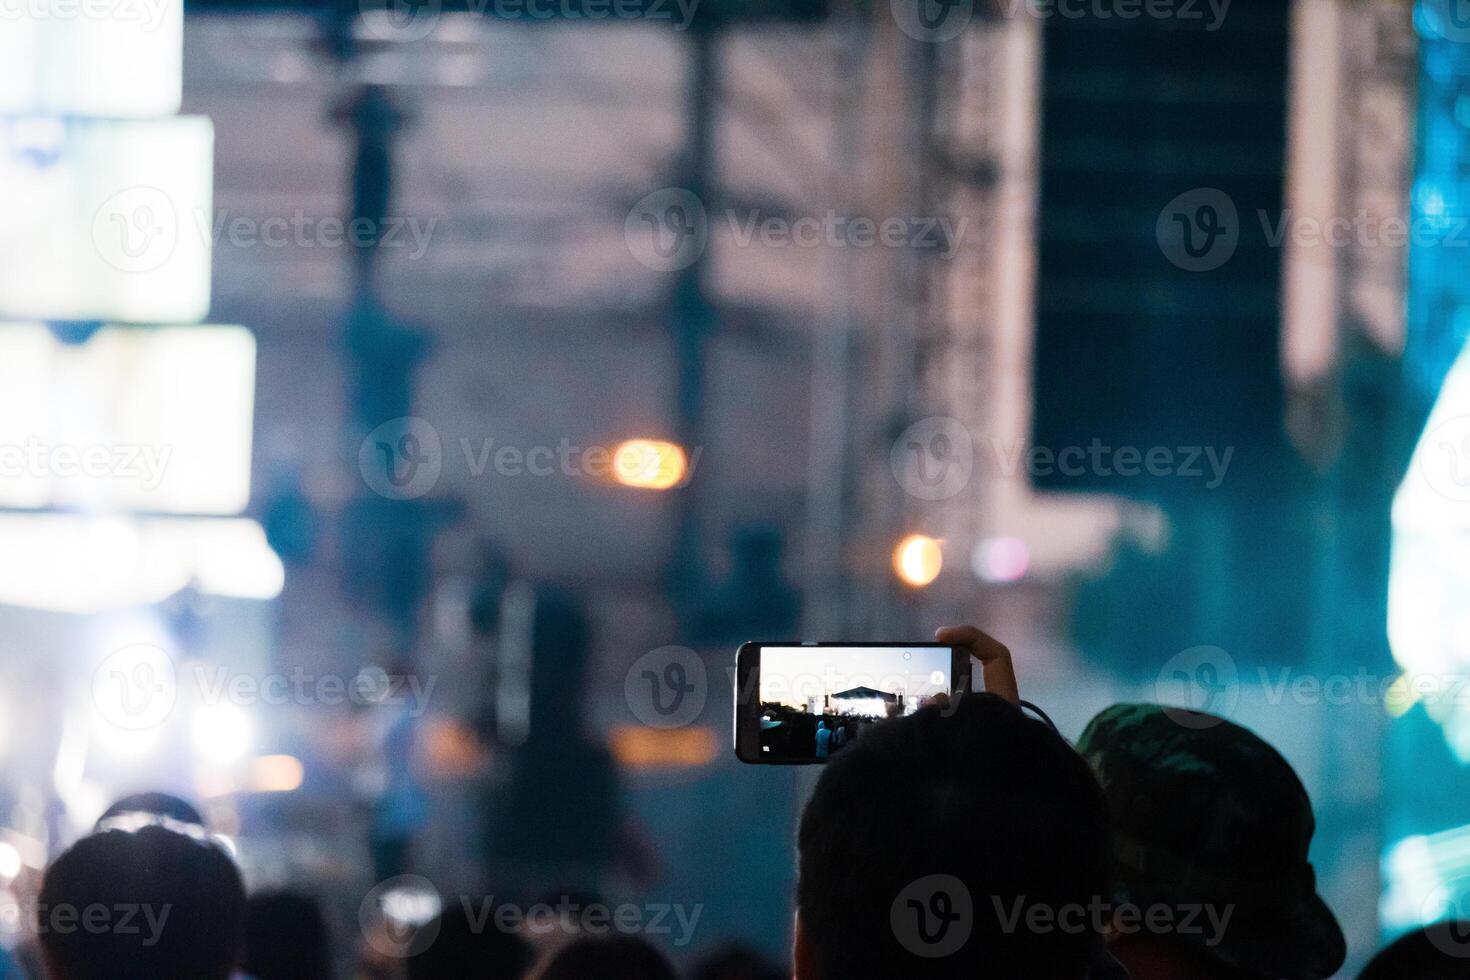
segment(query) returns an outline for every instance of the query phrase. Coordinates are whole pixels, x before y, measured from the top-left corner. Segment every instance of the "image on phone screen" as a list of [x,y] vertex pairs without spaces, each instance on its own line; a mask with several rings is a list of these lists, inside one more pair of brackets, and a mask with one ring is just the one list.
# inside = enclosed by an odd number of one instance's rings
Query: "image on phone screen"
[[[775,762],[824,762],[854,741],[865,727],[883,719],[913,714],[931,697],[955,690],[953,649],[934,645],[913,646],[761,645],[754,677],[747,675],[744,682],[755,689],[756,702],[744,712],[747,731],[739,754],[748,761]],[[748,758],[753,747],[759,758]]]

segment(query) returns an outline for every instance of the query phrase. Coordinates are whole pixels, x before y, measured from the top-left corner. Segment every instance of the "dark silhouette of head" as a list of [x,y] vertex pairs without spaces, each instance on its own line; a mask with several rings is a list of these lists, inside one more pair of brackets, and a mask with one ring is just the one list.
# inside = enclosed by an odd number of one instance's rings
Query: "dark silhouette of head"
[[246,937],[243,970],[254,980],[330,980],[333,974],[331,932],[319,902],[308,894],[291,890],[264,891],[249,897],[246,907]]
[[740,945],[731,945],[719,949],[699,961],[695,966],[691,975],[692,980],[789,980],[789,972],[784,972],[776,965],[755,951]]
[[433,936],[432,942],[407,960],[407,976],[412,980],[519,980],[531,966],[534,954],[529,944],[517,933],[504,931],[498,927],[494,913],[487,909],[482,920],[471,920],[468,908],[461,904],[445,908],[429,931]]
[[1461,980],[1470,974],[1470,921],[1444,921],[1414,930],[1400,937],[1380,951],[1372,958],[1359,976],[1359,980]]
[[1051,728],[1025,715],[1019,707],[991,694],[970,694],[951,704],[872,724],[827,765],[802,816],[799,832],[798,937],[795,963],[798,980],[855,980],[898,977],[996,977],[1079,978],[1101,951],[1101,936],[1085,912],[1107,894],[1107,811],[1101,789],[1080,756]]
[[610,936],[606,937],[584,937],[573,941],[556,953],[537,975],[537,980],[647,980],[677,980],[677,975],[670,963],[659,951],[644,939],[634,936]]
[[55,980],[225,980],[238,963],[243,945],[245,898],[242,880],[231,857],[213,841],[156,826],[147,826],[135,832],[109,830],[82,838],[47,869],[38,902],[37,927],[48,974]]
[[[1077,747],[1099,778],[1108,801],[1113,832],[1113,877],[1120,924],[1112,950],[1134,978],[1253,977],[1314,980],[1335,975],[1346,957],[1345,935],[1320,894],[1308,853],[1316,824],[1308,793],[1286,759],[1258,735],[1219,716],[1147,703],[1113,705],[1098,714],[1084,729]],[[1187,914],[1199,909],[1192,928],[1176,927],[1172,917]],[[1169,916],[1139,919],[1139,910],[1164,909]],[[1124,908],[1135,918],[1128,929],[1120,925]]]
[[140,792],[123,797],[110,806],[97,821],[98,830],[120,818],[133,814],[139,814],[150,817],[161,817],[183,824],[204,827],[205,821],[198,809],[182,798],[164,792]]

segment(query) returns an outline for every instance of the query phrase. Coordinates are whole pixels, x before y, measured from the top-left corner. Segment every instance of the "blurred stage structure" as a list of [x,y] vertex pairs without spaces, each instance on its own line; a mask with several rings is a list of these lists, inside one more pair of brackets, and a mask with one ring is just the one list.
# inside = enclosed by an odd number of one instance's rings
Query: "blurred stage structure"
[[[1235,677],[1226,709],[1284,750],[1319,805],[1316,869],[1361,961],[1379,935],[1451,907],[1462,893],[1466,721],[1413,702],[1283,702],[1275,678],[1464,670],[1470,654],[1447,639],[1463,607],[1463,500],[1425,492],[1415,459],[1442,453],[1440,429],[1470,412],[1449,367],[1465,343],[1460,253],[1271,238],[1276,221],[1461,215],[1465,48],[1435,31],[1436,2],[1306,0],[1236,8],[1222,25],[1015,15],[1016,5],[976,2],[964,30],[942,41],[915,30],[903,4],[647,2],[606,23],[571,1],[545,21],[495,5],[247,2],[169,0],[153,28],[0,21],[0,196],[18,218],[1,227],[0,445],[167,447],[157,483],[0,475],[0,657],[8,676],[5,733],[46,732],[55,753],[7,754],[0,823],[35,845],[78,830],[114,787],[87,767],[93,668],[132,643],[235,675],[328,678],[372,689],[404,674],[439,681],[423,714],[306,701],[176,716],[185,753],[146,749],[99,769],[207,796],[257,884],[308,876],[352,905],[373,870],[414,868],[447,891],[479,889],[539,843],[486,839],[482,803],[547,807],[525,759],[587,777],[568,794],[620,798],[626,826],[572,875],[610,893],[705,905],[703,944],[738,935],[784,957],[791,821],[811,774],[740,771],[726,753],[729,652],[748,637],[912,639],[941,621],[978,620],[1023,652],[1022,684],[1072,734],[1108,702],[1165,697],[1181,652],[1218,648]],[[1092,444],[1233,450],[1218,483],[1041,470],[1030,452]],[[683,730],[648,725],[625,694],[631,665],[669,643],[691,646],[708,679],[705,707]],[[1200,188],[1223,190],[1239,212],[1237,253],[1215,268],[1189,267],[1159,229],[1172,200]],[[770,221],[927,220],[900,248],[806,247],[761,234]],[[653,445],[659,472],[526,467],[533,456],[609,459]],[[651,217],[701,220],[666,253],[633,240]],[[914,470],[964,448],[973,470],[951,487]],[[558,669],[575,676],[573,710],[545,698]],[[86,49],[134,59],[63,72]],[[375,232],[345,245],[342,228],[360,219]]]

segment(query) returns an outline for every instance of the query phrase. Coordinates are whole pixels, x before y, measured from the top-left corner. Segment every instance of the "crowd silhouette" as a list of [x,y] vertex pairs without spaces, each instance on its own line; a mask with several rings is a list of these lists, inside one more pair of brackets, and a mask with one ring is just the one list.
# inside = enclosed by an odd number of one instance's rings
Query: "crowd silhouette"
[[[981,666],[987,692],[934,698],[916,713],[868,724],[824,766],[796,828],[795,940],[789,965],[777,965],[739,947],[717,949],[685,971],[690,980],[846,980],[850,978],[965,977],[1168,980],[1310,980],[1338,975],[1346,956],[1344,934],[1318,891],[1308,852],[1315,822],[1306,791],[1285,758],[1253,732],[1216,715],[1153,704],[1117,704],[1094,717],[1075,746],[1021,699],[1011,654],[1003,644],[972,626],[939,630],[937,640],[969,648]],[[388,956],[365,924],[356,938],[334,931],[319,899],[305,889],[247,891],[228,841],[211,832],[198,808],[167,794],[147,793],[121,799],[46,869],[29,932],[0,964],[0,978],[40,980],[323,980],[377,976],[389,980],[676,980],[681,975],[654,936],[610,928],[587,902],[559,920],[555,941],[506,919],[492,904],[442,902],[429,916],[371,927],[396,929]],[[1404,936],[1385,948],[1360,975],[1365,980],[1464,977],[1470,967],[1470,927],[1446,921]]]

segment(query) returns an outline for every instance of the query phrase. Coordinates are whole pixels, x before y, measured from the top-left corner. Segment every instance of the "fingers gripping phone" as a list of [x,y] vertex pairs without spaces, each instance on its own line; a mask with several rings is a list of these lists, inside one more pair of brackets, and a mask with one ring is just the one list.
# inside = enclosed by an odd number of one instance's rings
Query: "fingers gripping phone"
[[885,718],[911,714],[933,695],[970,692],[972,661],[968,650],[935,643],[888,644],[847,642],[749,642],[737,651],[734,718],[734,738],[737,757],[743,762],[758,764],[822,764],[853,741],[864,727]]

